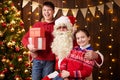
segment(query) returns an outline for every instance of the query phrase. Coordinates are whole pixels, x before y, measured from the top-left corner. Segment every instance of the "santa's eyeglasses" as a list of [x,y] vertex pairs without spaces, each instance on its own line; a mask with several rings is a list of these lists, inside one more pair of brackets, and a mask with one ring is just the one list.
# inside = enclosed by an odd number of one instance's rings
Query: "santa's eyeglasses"
[[58,30],[62,29],[63,31],[64,29],[67,30],[67,27],[65,26],[60,26],[56,29]]

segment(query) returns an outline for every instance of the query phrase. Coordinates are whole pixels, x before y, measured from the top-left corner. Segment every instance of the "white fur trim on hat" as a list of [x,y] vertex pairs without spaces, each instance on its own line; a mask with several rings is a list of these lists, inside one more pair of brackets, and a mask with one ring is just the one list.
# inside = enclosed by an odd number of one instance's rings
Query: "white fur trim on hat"
[[69,18],[66,16],[62,16],[56,20],[55,23],[54,28],[55,30],[61,26],[66,26],[68,30],[72,30],[72,23],[71,23]]

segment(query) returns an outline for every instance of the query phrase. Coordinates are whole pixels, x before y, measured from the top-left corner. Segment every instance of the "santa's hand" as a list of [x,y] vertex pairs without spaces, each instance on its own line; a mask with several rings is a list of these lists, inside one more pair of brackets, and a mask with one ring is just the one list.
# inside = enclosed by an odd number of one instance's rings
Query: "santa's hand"
[[66,78],[70,76],[70,73],[68,71],[64,70],[61,72],[61,77],[64,78]]
[[84,58],[89,60],[93,60],[98,58],[98,54],[94,53],[96,52],[92,50],[86,50],[86,52],[84,56]]
[[55,78],[59,73],[57,71],[53,71],[55,72],[49,74],[48,76],[51,80],[51,78]]

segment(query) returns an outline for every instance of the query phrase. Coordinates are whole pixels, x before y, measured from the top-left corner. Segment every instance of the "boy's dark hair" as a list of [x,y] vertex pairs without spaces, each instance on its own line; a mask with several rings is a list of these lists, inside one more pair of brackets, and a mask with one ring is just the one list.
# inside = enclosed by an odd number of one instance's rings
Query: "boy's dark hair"
[[49,1],[47,1],[43,3],[43,6],[47,6],[52,8],[54,10],[55,7],[53,3]]

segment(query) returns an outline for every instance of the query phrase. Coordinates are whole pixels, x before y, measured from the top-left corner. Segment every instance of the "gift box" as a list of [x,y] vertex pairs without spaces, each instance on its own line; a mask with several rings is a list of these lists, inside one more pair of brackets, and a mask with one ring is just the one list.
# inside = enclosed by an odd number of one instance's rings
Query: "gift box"
[[40,27],[41,28],[30,28],[30,31],[29,36],[32,37],[44,37],[45,36],[45,32],[44,28]]
[[30,44],[34,45],[34,49],[35,48],[39,50],[46,50],[46,38],[44,37],[33,37],[35,38],[32,37],[27,38],[29,39],[29,44]]

